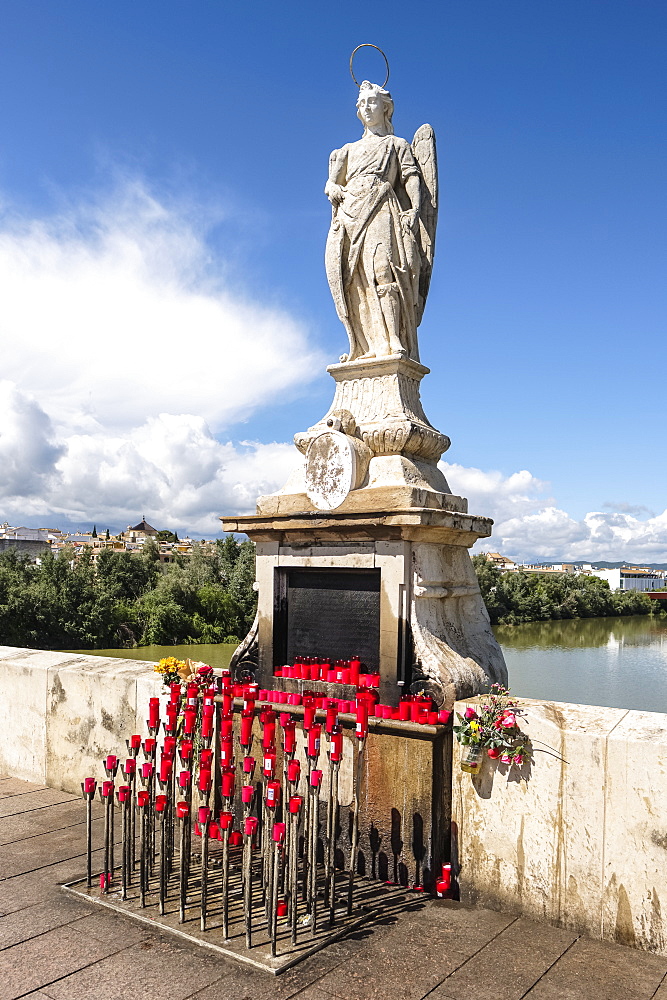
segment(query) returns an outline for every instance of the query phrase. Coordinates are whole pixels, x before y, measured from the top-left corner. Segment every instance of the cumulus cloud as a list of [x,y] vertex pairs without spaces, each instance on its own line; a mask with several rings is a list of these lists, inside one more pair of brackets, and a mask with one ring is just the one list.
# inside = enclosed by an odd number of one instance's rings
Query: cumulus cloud
[[0,337],[5,347],[0,392],[0,519],[63,518],[68,521],[126,523],[145,510],[159,523],[207,534],[217,531],[217,515],[227,510],[250,510],[256,493],[276,490],[288,476],[294,459],[289,445],[225,442],[237,422],[283,395],[293,396],[324,367],[303,325],[283,309],[250,298],[230,276],[229,262],[212,255],[207,239],[212,214],[195,205],[166,203],[136,180],[123,183],[107,199],[83,201],[47,218],[21,218],[6,210],[0,217]]
[[[212,265],[206,230],[197,206],[165,205],[135,181],[102,202],[87,202],[47,219],[0,218],[0,286],[2,293],[0,336],[10,348],[3,357],[3,376],[33,393],[50,416],[62,426],[81,429],[135,426],[160,412],[203,416],[215,434],[275,396],[308,380],[319,365],[304,328],[286,312],[250,299],[225,283],[225,261]],[[252,378],[243,377],[249,357],[252,361]]]
[[[525,470],[505,477],[501,472],[467,468],[442,462],[442,467],[454,492],[468,497],[471,512],[492,516],[495,522],[491,539],[482,541],[475,547],[481,551],[497,550],[519,561],[532,561],[536,560],[658,562],[667,562],[667,511],[655,516],[646,508],[623,503],[603,505],[614,508],[614,512],[589,512],[579,521],[555,505],[555,501],[546,494],[550,485],[538,479]],[[650,516],[643,520],[634,515],[648,512]]]

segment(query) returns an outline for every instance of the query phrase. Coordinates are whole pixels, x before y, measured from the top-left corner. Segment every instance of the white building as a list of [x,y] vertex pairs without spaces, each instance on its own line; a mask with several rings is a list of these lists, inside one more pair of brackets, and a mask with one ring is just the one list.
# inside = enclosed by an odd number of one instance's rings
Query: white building
[[609,569],[596,569],[592,571],[594,575],[608,582],[611,590],[621,590],[652,591],[665,585],[665,575],[663,571],[650,569],[646,567],[624,567]]

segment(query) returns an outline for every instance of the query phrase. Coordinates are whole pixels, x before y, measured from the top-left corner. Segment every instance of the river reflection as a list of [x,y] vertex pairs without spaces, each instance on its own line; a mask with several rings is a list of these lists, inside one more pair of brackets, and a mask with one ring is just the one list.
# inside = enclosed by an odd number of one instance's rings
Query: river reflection
[[506,659],[512,692],[519,696],[586,704],[667,712],[667,618],[656,619],[649,616],[635,616],[626,618],[599,618],[531,623],[515,627],[499,626],[494,630]]

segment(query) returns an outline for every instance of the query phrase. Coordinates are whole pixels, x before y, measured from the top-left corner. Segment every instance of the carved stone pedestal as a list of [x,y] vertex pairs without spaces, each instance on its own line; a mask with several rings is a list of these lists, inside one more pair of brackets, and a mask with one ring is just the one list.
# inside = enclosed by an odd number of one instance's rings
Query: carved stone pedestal
[[222,518],[225,531],[246,533],[257,545],[257,584],[259,595],[257,625],[235,659],[257,662],[256,675],[261,687],[271,687],[274,668],[299,656],[327,656],[342,660],[360,653],[371,670],[380,670],[380,702],[396,705],[403,692],[426,689],[439,705],[451,708],[455,700],[507,679],[501,652],[491,630],[468,551],[477,538],[490,535],[491,519],[430,507],[382,511],[304,511],[298,513]]

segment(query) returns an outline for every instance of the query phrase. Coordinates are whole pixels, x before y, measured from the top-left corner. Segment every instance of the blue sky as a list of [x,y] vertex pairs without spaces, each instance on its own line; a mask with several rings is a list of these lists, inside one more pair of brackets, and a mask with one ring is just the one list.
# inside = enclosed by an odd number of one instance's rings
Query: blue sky
[[[434,125],[438,141],[441,195],[435,271],[420,337],[422,359],[432,370],[422,389],[430,421],[451,437],[449,479],[478,512],[496,517],[494,545],[517,557],[667,559],[667,468],[663,458],[666,354],[665,37],[667,10],[659,2],[467,2],[358,4],[177,2],[150,4],[2,0],[0,17],[0,328],[6,364],[0,372],[0,456],[8,473],[0,487],[0,518],[23,523],[122,526],[140,516],[199,535],[214,535],[216,514],[251,509],[255,494],[280,487],[295,456],[290,437],[326,412],[333,386],[323,369],[346,348],[321,263],[330,210],[322,192],[329,151],[360,134],[347,62],[354,45],[372,40],[390,56],[395,131],[409,138],[424,120]],[[357,75],[377,78],[383,67],[368,51],[359,62]]]

